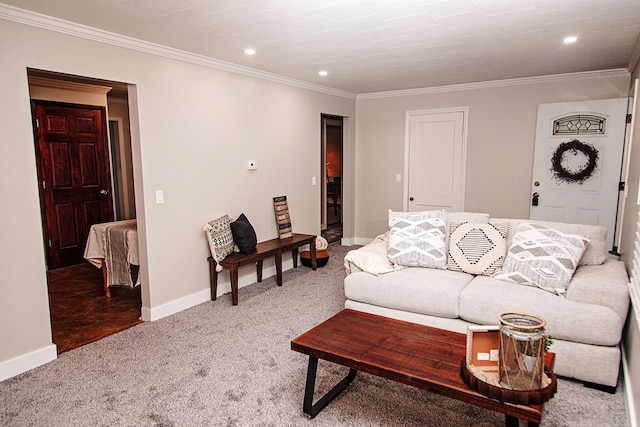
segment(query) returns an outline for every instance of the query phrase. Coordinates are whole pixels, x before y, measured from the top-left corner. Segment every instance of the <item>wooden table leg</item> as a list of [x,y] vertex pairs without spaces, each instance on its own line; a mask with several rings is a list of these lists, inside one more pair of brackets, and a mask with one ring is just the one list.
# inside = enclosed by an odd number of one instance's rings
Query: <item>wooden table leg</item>
[[233,265],[230,269],[231,290],[232,292],[232,305],[238,305],[238,267]]
[[282,286],[282,275],[283,277],[282,270],[282,252],[283,251],[279,250],[276,253],[275,258],[276,270],[277,282],[277,286]]
[[105,263],[103,262],[102,266],[103,278],[103,284],[105,292],[106,297],[109,298],[111,297],[110,290],[109,286],[108,285],[107,271]]
[[211,292],[211,300],[216,302],[217,298],[217,283],[218,273],[216,269],[217,264],[213,258],[209,257],[208,259],[209,263],[210,280]]
[[314,238],[310,243],[310,256],[311,260],[312,270],[316,270],[317,268],[316,248],[316,239]]
[[293,263],[293,267],[296,268],[297,268],[298,262],[298,249],[296,248],[291,250],[292,257]]
[[263,264],[263,260],[260,260],[256,262],[256,266],[257,282],[261,282],[262,280]]

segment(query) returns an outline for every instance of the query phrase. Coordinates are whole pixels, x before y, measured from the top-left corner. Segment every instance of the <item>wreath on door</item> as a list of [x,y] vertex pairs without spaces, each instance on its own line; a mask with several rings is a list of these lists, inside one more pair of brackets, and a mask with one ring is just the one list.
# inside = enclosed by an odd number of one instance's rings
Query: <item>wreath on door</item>
[[[599,155],[598,150],[592,145],[575,139],[570,141],[559,144],[552,156],[551,162],[552,166],[550,170],[557,181],[582,184],[597,170]],[[569,169],[567,163],[568,159],[570,159],[569,155],[576,156],[583,154],[586,161],[582,163],[576,168]]]

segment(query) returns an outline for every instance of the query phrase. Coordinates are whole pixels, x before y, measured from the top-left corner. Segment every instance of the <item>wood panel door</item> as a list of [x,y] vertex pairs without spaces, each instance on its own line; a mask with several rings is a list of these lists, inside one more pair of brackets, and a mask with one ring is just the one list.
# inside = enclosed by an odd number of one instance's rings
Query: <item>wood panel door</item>
[[83,263],[84,249],[91,224],[113,221],[113,204],[111,190],[111,178],[106,129],[106,115],[104,107],[69,104],[41,101],[33,101],[33,112],[35,119],[35,146],[40,192],[40,202],[43,222],[44,240],[48,269]]

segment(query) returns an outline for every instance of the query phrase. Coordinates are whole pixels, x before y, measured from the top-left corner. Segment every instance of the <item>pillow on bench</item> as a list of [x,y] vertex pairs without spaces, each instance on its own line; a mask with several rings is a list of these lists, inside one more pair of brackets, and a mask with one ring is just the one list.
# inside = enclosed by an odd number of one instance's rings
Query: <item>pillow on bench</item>
[[234,243],[242,254],[248,254],[254,251],[257,245],[257,237],[254,229],[249,221],[243,213],[234,221],[230,225]]
[[221,217],[206,223],[204,229],[206,233],[212,257],[217,262],[216,269],[218,271],[222,271],[222,267],[219,262],[234,251],[234,243],[230,225],[231,219],[227,214]]

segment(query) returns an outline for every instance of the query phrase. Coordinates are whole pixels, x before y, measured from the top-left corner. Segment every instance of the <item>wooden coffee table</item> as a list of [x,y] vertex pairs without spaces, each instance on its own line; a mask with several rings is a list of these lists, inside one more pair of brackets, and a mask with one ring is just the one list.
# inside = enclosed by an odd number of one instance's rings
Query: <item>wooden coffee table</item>
[[[469,388],[463,381],[460,374],[461,363],[466,354],[466,335],[348,309],[341,312],[291,341],[291,349],[309,355],[309,361],[303,405],[303,412],[312,418],[355,379],[357,371],[361,371],[446,396],[466,403],[504,413],[507,426],[517,426],[519,419],[527,421],[529,426],[537,426],[541,421],[543,405],[517,405],[489,398]],[[314,392],[318,358],[351,368],[348,375],[314,404]]]

